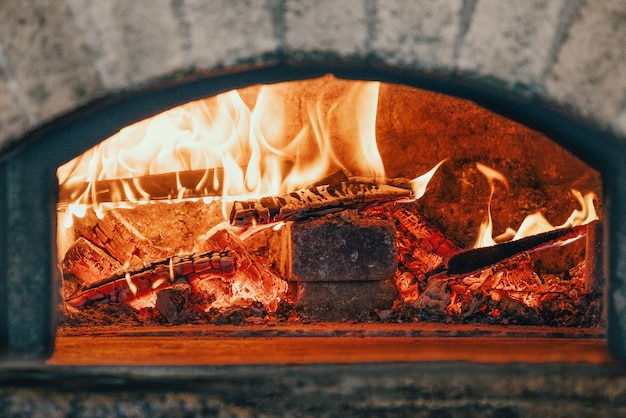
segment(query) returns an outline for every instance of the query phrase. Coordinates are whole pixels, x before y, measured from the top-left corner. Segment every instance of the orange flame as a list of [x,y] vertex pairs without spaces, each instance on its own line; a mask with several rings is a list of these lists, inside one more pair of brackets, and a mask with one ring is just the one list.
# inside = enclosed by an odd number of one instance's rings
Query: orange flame
[[[312,183],[341,169],[350,175],[384,180],[384,168],[376,143],[375,129],[379,82],[347,81],[327,76],[298,83],[282,83],[231,91],[209,98],[184,104],[125,128],[77,158],[60,167],[57,172],[60,187],[73,189],[74,203],[67,209],[70,214],[81,216],[84,204],[91,204],[101,217],[106,208],[99,198],[96,184],[102,180],[124,179],[116,190],[109,190],[117,207],[123,202],[137,203],[148,201],[151,197],[142,187],[140,178],[163,173],[176,173],[177,191],[171,198],[181,199],[189,195],[192,190],[182,186],[178,173],[193,170],[205,170],[205,174],[193,189],[194,193],[213,198],[221,196],[225,205],[235,199],[266,196],[289,192]],[[252,108],[242,99],[257,90],[258,94]],[[215,168],[224,169],[223,178],[219,177]],[[64,225],[72,225],[70,216]]]
[[430,181],[441,165],[447,161],[446,158],[438,163],[430,170],[426,173],[408,182],[412,191],[412,200],[417,200],[421,198],[425,193],[428,185]]
[[594,220],[599,219],[594,204],[597,197],[592,191],[583,196],[578,190],[572,189],[571,192],[580,205],[580,209],[575,209],[566,221],[562,224],[554,227],[539,211],[525,217],[517,231],[509,227],[503,234],[493,238],[493,226],[491,214],[491,202],[495,189],[494,179],[504,183],[508,191],[509,186],[505,177],[497,171],[480,163],[476,163],[477,169],[486,176],[491,188],[488,204],[487,215],[481,224],[476,242],[473,248],[477,248],[494,245],[500,242],[515,240],[529,236],[538,234],[561,228],[584,225]]
[[490,187],[490,193],[487,210],[487,215],[481,224],[478,236],[473,248],[477,248],[494,245],[497,243],[492,239],[493,224],[491,214],[491,203],[495,190],[495,180],[499,181],[504,184],[508,192],[509,188],[509,185],[507,180],[500,172],[481,163],[476,163],[477,168],[488,180]]

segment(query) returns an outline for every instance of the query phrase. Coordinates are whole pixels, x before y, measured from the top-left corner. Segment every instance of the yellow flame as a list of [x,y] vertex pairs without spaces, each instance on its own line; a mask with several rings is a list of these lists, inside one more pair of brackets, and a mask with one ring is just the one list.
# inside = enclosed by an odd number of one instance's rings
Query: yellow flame
[[[158,174],[175,173],[177,188],[171,198],[182,199],[192,190],[211,199],[221,197],[225,205],[236,199],[274,195],[296,190],[340,170],[350,175],[384,179],[384,167],[377,147],[375,129],[379,87],[379,82],[349,81],[326,76],[296,83],[289,82],[231,91],[198,101],[187,103],[126,127],[87,152],[59,168],[57,174],[60,187],[73,190],[74,204],[90,204],[102,217],[106,208],[102,205],[98,183],[118,179],[132,179],[113,184],[107,190],[113,201],[144,202],[151,198],[139,179]],[[193,189],[181,185],[179,173],[193,170],[206,170]],[[257,95],[255,103],[242,99],[251,97],[251,90]],[[224,170],[223,178],[217,175],[216,167]],[[75,217],[82,212],[72,210]]]
[[538,234],[561,228],[584,225],[594,220],[599,219],[594,204],[597,197],[592,191],[583,196],[581,192],[572,188],[571,193],[580,205],[580,209],[575,209],[566,221],[562,224],[554,227],[545,217],[542,213],[536,212],[527,216],[522,222],[517,231],[509,227],[503,234],[493,238],[493,224],[491,214],[491,202],[495,189],[495,180],[502,182],[508,190],[508,182],[502,174],[495,170],[480,163],[475,164],[480,172],[485,175],[490,185],[490,195],[488,203],[487,214],[480,226],[478,236],[473,248],[477,248],[494,245],[500,242],[515,240],[529,236]]
[[421,198],[425,193],[428,185],[430,181],[439,168],[443,163],[448,161],[444,159],[437,164],[430,170],[426,173],[410,181],[409,182],[412,192],[413,196],[413,200],[417,200]]
[[487,179],[490,186],[490,193],[487,210],[487,215],[480,226],[478,236],[473,248],[477,248],[494,245],[497,243],[492,239],[493,225],[491,214],[491,203],[495,190],[495,182],[498,181],[502,183],[506,188],[508,192],[509,188],[509,184],[505,176],[496,170],[481,163],[476,163],[476,167]]

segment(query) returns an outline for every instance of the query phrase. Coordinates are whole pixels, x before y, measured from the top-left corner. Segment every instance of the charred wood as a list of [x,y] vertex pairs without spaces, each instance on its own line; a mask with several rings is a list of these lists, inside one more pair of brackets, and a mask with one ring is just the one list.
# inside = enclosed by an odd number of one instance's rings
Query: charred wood
[[225,251],[212,251],[207,253],[181,257],[172,257],[152,264],[145,268],[128,272],[102,280],[89,286],[84,287],[66,300],[67,304],[75,308],[79,308],[92,303],[127,302],[148,296],[160,289],[167,288],[181,279],[191,283],[213,277],[225,277],[234,276],[236,269],[234,259]]
[[98,180],[93,182],[67,186],[61,185],[59,192],[59,203],[70,203],[79,199],[80,204],[95,204],[105,202],[111,202],[123,200],[160,200],[176,198],[182,190],[185,197],[221,196],[222,191],[220,186],[223,182],[224,173],[222,167],[204,170],[194,170],[147,175],[133,178],[105,180]]
[[453,255],[447,262],[447,267],[445,270],[448,275],[461,275],[484,269],[501,261],[524,252],[531,252],[546,248],[563,243],[571,239],[575,239],[584,236],[587,229],[586,225],[559,229],[492,246],[468,250]]
[[[404,207],[394,212],[394,216],[398,221],[401,229],[411,234],[418,247],[422,250],[426,257],[429,254],[441,258],[450,257],[459,252],[459,247],[442,233],[429,225],[417,215]],[[425,260],[432,263],[438,260]],[[429,266],[432,268],[439,267],[437,266]]]
[[[271,271],[262,260],[257,260],[248,252],[244,243],[238,236],[234,234],[228,226],[218,226],[213,228],[204,235],[198,239],[198,251],[228,251],[235,261],[236,274],[230,278],[232,282],[237,281],[236,286],[229,286],[228,290],[229,294],[225,296],[225,302],[232,303],[245,300],[252,301],[258,301],[267,306],[269,310],[274,311],[288,289],[287,283]],[[210,292],[214,290],[206,289]]]
[[360,183],[340,183],[336,185],[317,186],[278,196],[262,198],[258,200],[238,201],[234,203],[230,216],[231,224],[237,226],[247,226],[255,223],[264,224],[281,221],[299,220],[315,216],[319,216],[352,208],[364,209],[372,205],[410,197],[410,190],[384,185]]
[[191,293],[191,286],[186,284],[177,284],[172,287],[160,290],[157,294],[156,308],[166,319],[169,324],[179,324],[185,320],[185,314]]
[[122,265],[100,248],[96,246],[83,237],[79,237],[66,253],[62,262],[64,274],[70,272],[80,279],[83,284],[88,285],[97,282],[103,278],[112,276],[122,270]]
[[111,210],[106,212],[105,216],[97,222],[93,230],[94,236],[94,243],[101,247],[110,255],[126,267],[134,268],[166,258],[168,255],[168,251],[154,245],[134,227],[116,210]]

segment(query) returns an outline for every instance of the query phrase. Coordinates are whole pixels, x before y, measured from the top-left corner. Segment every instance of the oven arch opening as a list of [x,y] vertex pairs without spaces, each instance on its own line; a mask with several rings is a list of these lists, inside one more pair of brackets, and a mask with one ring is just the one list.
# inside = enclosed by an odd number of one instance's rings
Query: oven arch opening
[[[178,104],[250,84],[309,78],[331,72],[341,78],[387,81],[444,93],[472,100],[482,106],[541,131],[599,171],[604,178],[605,232],[605,246],[608,253],[607,276],[609,281],[608,314],[608,346],[618,357],[622,351],[624,330],[617,319],[619,307],[620,292],[623,288],[619,278],[624,275],[612,252],[620,250],[620,232],[623,228],[619,215],[623,206],[620,181],[624,175],[620,144],[614,137],[596,131],[542,103],[491,91],[488,85],[462,80],[443,80],[432,74],[409,74],[391,69],[380,69],[369,67],[335,67],[331,66],[305,67],[277,66],[190,80],[165,82],[161,87],[103,101],[47,126],[30,135],[29,143],[15,150],[11,158],[4,161],[0,173],[10,186],[15,176],[28,177],[31,188],[16,199],[26,207],[46,208],[46,213],[53,214],[57,186],[49,179],[54,179],[56,167],[91,147],[123,126]],[[7,320],[8,328],[4,331],[7,352],[15,353],[23,349],[36,356],[49,354],[54,334],[48,314],[54,311],[56,302],[47,299],[56,292],[48,275],[56,275],[56,254],[44,255],[54,247],[55,215],[32,222],[25,219],[16,221],[30,231],[36,231],[39,239],[27,238],[9,245],[10,230],[3,237],[9,250],[3,255],[8,263],[10,251],[19,251],[31,246],[42,253],[47,266],[53,266],[52,270],[33,267],[32,276],[41,286],[31,291],[45,302],[31,310],[32,322],[40,332],[29,331],[15,321]],[[41,171],[34,175],[21,167],[38,166]],[[15,205],[17,201],[6,198],[6,206]],[[16,290],[7,289],[9,295]],[[4,315],[9,318],[8,308]],[[12,286],[8,279],[6,287]]]

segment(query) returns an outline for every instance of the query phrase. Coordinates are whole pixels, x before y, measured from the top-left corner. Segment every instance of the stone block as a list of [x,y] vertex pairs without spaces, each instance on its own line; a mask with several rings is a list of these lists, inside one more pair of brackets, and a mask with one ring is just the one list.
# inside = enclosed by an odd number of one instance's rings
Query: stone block
[[477,2],[470,24],[462,43],[457,65],[459,69],[499,78],[510,85],[519,84],[531,85],[539,83],[546,68],[551,61],[551,55],[564,1],[537,0],[518,2],[503,2],[496,0],[485,0]]
[[183,1],[173,2],[175,12],[180,16],[188,45],[189,53],[194,65],[201,68],[209,68],[235,64],[243,59],[256,57],[260,59],[265,54],[274,53],[277,49],[279,44],[272,9],[264,2],[250,0],[238,1],[221,0],[209,2],[202,0]]
[[341,56],[359,55],[365,53],[367,34],[368,35],[366,9],[364,0],[348,0],[344,1],[324,0],[313,1],[297,0],[287,0],[284,13],[286,49],[307,52],[326,52],[335,53]]
[[293,223],[289,228],[288,241],[288,250],[285,256],[289,280],[302,282],[371,281],[385,280],[392,277],[396,270],[395,227],[390,221],[367,219],[362,219],[347,221],[339,219],[318,219],[309,221]]
[[326,321],[364,320],[371,313],[376,311],[390,309],[399,295],[393,280],[378,281],[327,282],[298,282],[297,287],[297,300],[294,305],[305,318]]
[[626,95],[626,23],[626,3],[621,0],[608,0],[599,2],[586,2],[570,29],[565,42],[558,53],[558,57],[545,82],[545,94],[549,100],[555,101],[569,109],[574,109],[584,116],[595,119],[602,125],[609,125],[622,109]]
[[417,63],[418,67],[425,68],[436,68],[451,67],[453,59],[456,40],[460,30],[461,16],[463,5],[463,0],[430,1],[420,2],[418,8],[415,3],[400,0],[376,2],[372,45],[374,53],[387,62],[391,63],[412,64]]

